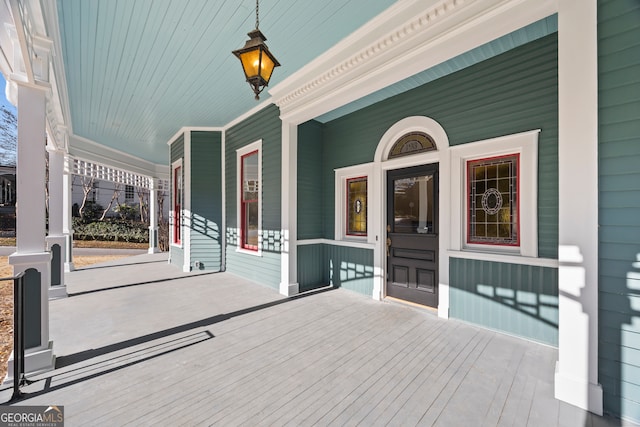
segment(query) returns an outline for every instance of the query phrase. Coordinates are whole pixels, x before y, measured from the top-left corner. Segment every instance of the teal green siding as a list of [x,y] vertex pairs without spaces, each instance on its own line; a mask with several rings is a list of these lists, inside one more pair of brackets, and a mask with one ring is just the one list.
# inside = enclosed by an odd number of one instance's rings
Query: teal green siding
[[599,129],[599,360],[599,380],[604,390],[604,408],[606,412],[640,423],[640,3],[635,0],[599,1],[598,6]]
[[305,291],[321,286],[330,285],[343,288],[371,297],[373,293],[373,250],[325,244],[314,244],[312,245],[302,245],[298,247],[298,279],[301,291]]
[[191,211],[190,250],[191,266],[195,269],[195,262],[200,261],[203,270],[220,271],[222,267],[222,236],[221,232],[222,218],[222,200],[221,145],[222,137],[221,132],[191,132]]
[[[274,288],[279,288],[281,273],[280,247],[281,243],[280,231],[281,227],[281,122],[279,118],[279,109],[273,105],[264,109],[229,129],[226,133],[225,141],[226,203],[226,226],[227,230],[226,270],[238,275]],[[238,192],[236,154],[236,150],[262,139],[262,228],[263,232],[262,243],[262,257],[237,252],[239,219],[237,217]]]
[[[180,159],[184,159],[184,136],[180,136],[176,141],[171,144],[170,149],[170,166],[176,161]],[[184,261],[184,252],[183,248],[170,244],[170,256],[169,260],[171,264],[177,266],[182,270]],[[172,175],[170,178],[170,187],[171,189],[169,201],[170,206],[169,210],[173,210],[174,181]],[[182,168],[182,172],[184,173],[184,168]]]
[[299,288],[301,293],[318,287],[325,286],[329,284],[325,244],[310,244],[308,245],[299,245],[297,248],[297,268]]
[[518,336],[556,346],[558,341],[558,270],[554,268],[531,266],[465,259],[450,258],[450,316],[459,319]]
[[297,234],[299,240],[321,238],[323,229],[323,220],[322,211],[319,207],[323,192],[322,179],[322,161],[322,125],[314,120],[298,126],[297,201]]
[[538,251],[540,257],[557,258],[558,234],[558,171],[557,148],[558,133],[557,84],[557,34],[552,34],[472,66],[325,124],[323,158],[324,168],[323,180],[324,238],[334,239],[334,169],[372,161],[378,144],[385,131],[396,122],[408,116],[421,115],[433,118],[445,127],[451,146],[534,129],[541,129],[539,141],[539,164]]

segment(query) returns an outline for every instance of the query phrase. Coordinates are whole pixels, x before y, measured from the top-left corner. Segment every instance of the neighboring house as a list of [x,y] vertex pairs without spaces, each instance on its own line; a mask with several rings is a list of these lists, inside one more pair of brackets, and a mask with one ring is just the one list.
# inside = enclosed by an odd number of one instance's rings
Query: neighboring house
[[16,170],[15,166],[0,166],[0,206],[14,206],[16,203]]
[[[143,203],[147,204],[149,199],[149,191],[146,189],[139,189],[131,185],[120,184],[118,197],[114,200],[106,216],[109,217],[117,217],[118,213],[113,209],[119,204],[125,204],[139,208],[140,204],[139,194],[143,194]],[[87,201],[100,205],[103,209],[107,207],[114,196],[116,184],[112,182],[94,179],[88,194]],[[85,187],[91,184],[90,179],[75,175],[73,175],[72,184],[72,205],[80,207],[84,197]],[[165,201],[163,205],[163,217],[168,220],[169,208],[169,204]],[[158,196],[168,200],[168,194],[161,194]]]

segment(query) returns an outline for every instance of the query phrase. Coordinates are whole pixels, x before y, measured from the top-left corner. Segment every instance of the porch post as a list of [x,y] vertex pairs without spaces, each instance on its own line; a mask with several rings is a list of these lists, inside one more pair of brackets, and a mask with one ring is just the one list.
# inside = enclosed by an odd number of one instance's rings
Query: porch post
[[290,296],[299,293],[299,285],[297,281],[297,144],[297,124],[282,121],[282,149],[281,214],[281,236],[282,240],[281,257],[281,280],[279,290],[282,295]]
[[[9,263],[13,266],[14,274],[25,273],[25,295],[24,299],[25,321],[25,372],[32,373],[53,369],[54,360],[52,344],[49,340],[49,297],[48,292],[50,281],[51,253],[45,251],[45,89],[32,84],[17,82],[18,106],[17,181],[17,251],[9,256]],[[13,363],[9,363],[8,377],[13,377]]]
[[149,197],[149,245],[148,254],[159,253],[158,244],[158,206],[157,208],[158,200],[158,181],[155,177],[150,180]]
[[74,271],[75,268],[73,262],[73,239],[72,206],[72,182],[73,180],[71,164],[72,160],[69,156],[65,156],[64,161],[64,172],[62,178],[62,233],[65,238],[64,267],[64,272],[69,272]]
[[559,30],[558,38],[559,106],[559,324],[558,359],[555,376],[555,397],[566,402],[600,415],[603,410],[602,388],[598,382],[598,156],[597,9],[596,2],[585,2],[581,0],[560,0],[558,16]]
[[63,219],[64,203],[63,196],[64,154],[56,150],[49,150],[49,233],[46,239],[47,247],[52,256],[51,273],[51,286],[49,289],[49,299],[55,299],[67,296],[64,274],[66,248],[67,240],[63,233]]

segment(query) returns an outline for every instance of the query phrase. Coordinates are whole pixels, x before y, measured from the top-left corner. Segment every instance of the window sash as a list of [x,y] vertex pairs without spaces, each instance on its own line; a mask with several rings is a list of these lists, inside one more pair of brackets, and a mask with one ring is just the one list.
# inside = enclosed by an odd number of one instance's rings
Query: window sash
[[261,190],[260,186],[259,163],[259,150],[255,150],[242,156],[240,160],[241,170],[240,213],[241,211],[240,244],[241,248],[253,251],[258,251],[259,219],[259,195]]
[[467,161],[467,244],[520,247],[520,192],[519,188],[520,176],[520,155],[516,153],[502,156],[478,159]]
[[181,216],[182,194],[183,190],[182,175],[182,166],[177,166],[174,170],[174,206],[173,235],[173,243],[177,244],[181,244]]
[[366,176],[346,179],[346,236],[367,236],[367,188],[368,184]]

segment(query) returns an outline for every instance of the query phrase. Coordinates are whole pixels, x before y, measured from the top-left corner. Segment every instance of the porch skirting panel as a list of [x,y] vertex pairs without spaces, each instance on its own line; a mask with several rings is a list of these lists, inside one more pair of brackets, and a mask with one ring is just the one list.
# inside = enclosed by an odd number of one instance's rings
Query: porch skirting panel
[[337,288],[343,288],[371,297],[373,292],[373,275],[374,269],[373,250],[325,244],[302,245],[298,246],[298,281],[302,292],[330,284]]
[[450,258],[450,316],[498,331],[554,346],[558,346],[558,272],[557,268],[502,263],[477,260]]

